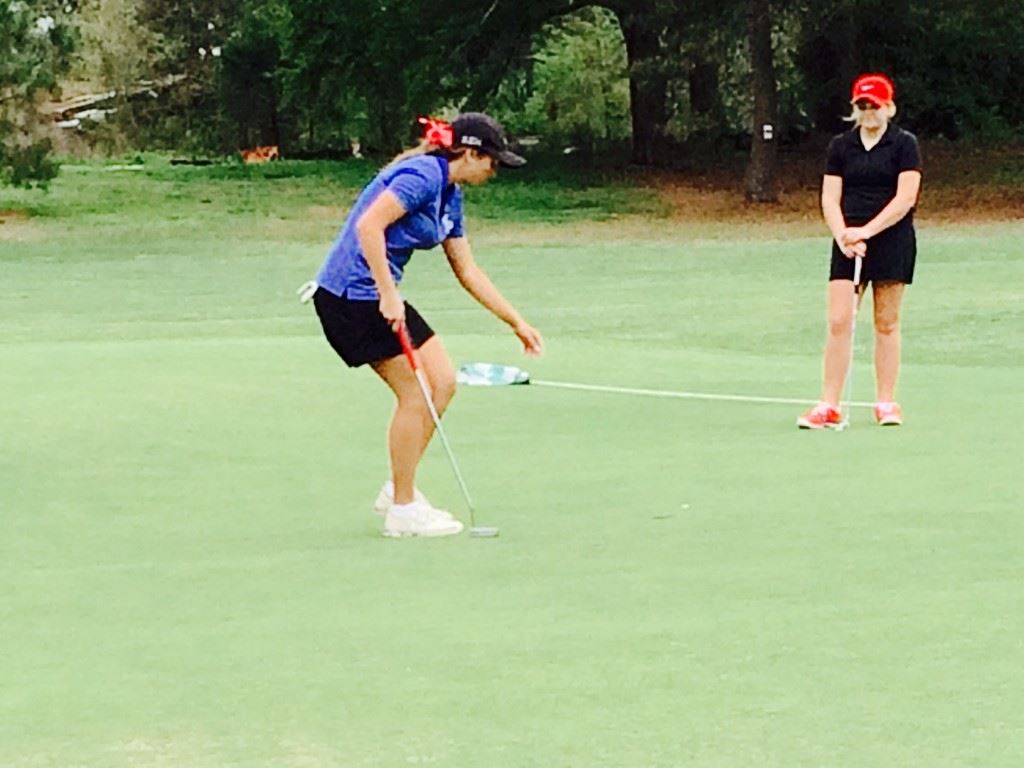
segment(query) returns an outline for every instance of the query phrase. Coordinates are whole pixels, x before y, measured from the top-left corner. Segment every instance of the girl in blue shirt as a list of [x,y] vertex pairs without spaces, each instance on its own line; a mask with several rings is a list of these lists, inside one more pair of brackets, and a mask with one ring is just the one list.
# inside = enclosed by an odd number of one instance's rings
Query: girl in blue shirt
[[432,507],[414,487],[415,470],[435,429],[412,368],[404,357],[396,332],[405,325],[427,378],[437,412],[443,413],[455,392],[455,370],[442,343],[418,312],[400,296],[398,286],[412,253],[441,245],[456,277],[465,290],[512,329],[528,355],[539,355],[543,348],[542,337],[501,294],[474,260],[464,229],[461,185],[483,184],[495,174],[498,166],[519,167],[526,160],[510,151],[501,125],[483,113],[463,113],[450,124],[425,119],[426,133],[421,145],[396,157],[364,188],[317,276],[313,300],[327,340],[342,359],[353,368],[367,363],[394,393],[398,401],[388,431],[392,480],[384,484],[374,508],[385,515],[385,536],[443,536],[460,533],[463,525],[446,512]]

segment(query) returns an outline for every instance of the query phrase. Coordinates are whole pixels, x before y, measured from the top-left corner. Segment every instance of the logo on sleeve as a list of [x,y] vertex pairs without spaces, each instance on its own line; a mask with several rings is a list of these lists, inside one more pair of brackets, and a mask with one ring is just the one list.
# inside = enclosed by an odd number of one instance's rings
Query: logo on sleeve
[[441,226],[443,234],[443,238],[447,238],[455,226],[453,221],[448,214],[444,214],[441,220]]

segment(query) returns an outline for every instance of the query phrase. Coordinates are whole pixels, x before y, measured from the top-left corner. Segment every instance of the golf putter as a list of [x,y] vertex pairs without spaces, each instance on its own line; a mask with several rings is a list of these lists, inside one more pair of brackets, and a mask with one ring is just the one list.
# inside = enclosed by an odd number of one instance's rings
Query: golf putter
[[845,405],[841,407],[843,415],[841,422],[834,427],[834,431],[843,431],[849,427],[849,412],[851,408],[854,359],[854,349],[857,319],[862,295],[860,287],[862,264],[862,256],[856,256],[855,261],[853,282],[854,294],[854,300],[852,316],[849,365],[846,376],[846,390]]
[[475,511],[470,495],[442,426],[440,417],[434,405],[426,377],[418,362],[406,327],[403,323],[396,331],[404,353],[415,375],[431,416],[436,430],[441,439],[444,448],[469,511],[470,521],[470,537],[489,538],[498,536],[499,530],[495,527],[478,527],[475,523]]

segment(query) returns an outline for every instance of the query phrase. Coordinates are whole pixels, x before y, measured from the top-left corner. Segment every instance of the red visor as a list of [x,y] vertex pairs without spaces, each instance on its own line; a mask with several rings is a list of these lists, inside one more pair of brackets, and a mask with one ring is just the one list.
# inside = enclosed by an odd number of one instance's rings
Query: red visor
[[893,102],[894,86],[889,78],[881,74],[865,74],[857,78],[853,85],[851,101],[868,100],[880,107]]

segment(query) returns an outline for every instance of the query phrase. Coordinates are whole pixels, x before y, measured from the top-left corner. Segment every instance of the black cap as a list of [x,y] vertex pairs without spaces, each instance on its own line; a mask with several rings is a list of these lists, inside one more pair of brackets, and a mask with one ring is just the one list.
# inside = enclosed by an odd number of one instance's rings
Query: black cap
[[469,112],[458,115],[452,122],[453,134],[453,147],[471,147],[496,159],[503,167],[519,167],[526,163],[526,159],[510,151],[503,127],[495,120],[484,113]]

